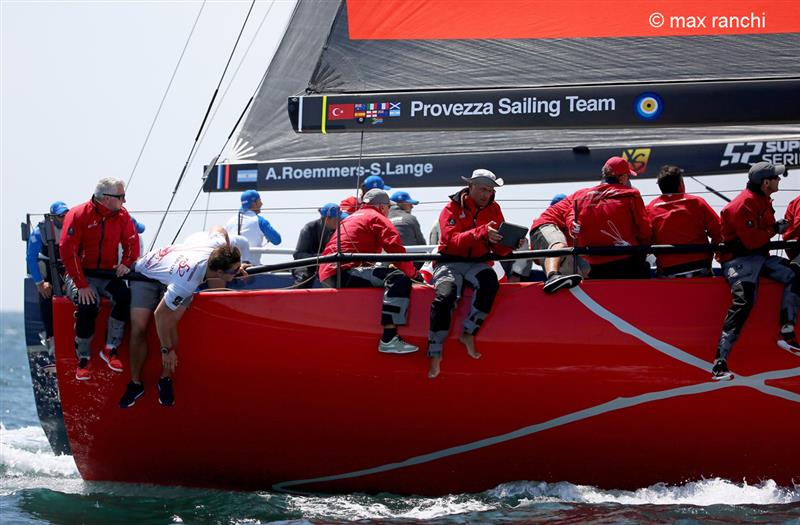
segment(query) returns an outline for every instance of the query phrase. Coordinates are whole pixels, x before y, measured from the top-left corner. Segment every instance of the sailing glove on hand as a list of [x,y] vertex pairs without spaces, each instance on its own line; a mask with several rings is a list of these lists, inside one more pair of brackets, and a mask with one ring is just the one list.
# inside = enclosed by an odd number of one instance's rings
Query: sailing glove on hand
[[579,237],[581,230],[581,226],[579,222],[573,221],[570,229],[570,233],[573,238],[578,238],[578,235]]
[[785,219],[781,219],[776,221],[774,226],[776,234],[782,234],[788,229],[789,225],[788,221]]

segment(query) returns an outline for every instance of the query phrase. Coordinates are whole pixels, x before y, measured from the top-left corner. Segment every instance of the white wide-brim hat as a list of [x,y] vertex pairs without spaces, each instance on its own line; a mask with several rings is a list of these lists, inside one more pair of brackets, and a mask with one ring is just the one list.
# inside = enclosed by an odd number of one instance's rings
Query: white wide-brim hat
[[499,187],[503,186],[504,182],[502,178],[498,178],[494,173],[486,169],[475,169],[470,178],[461,176],[462,180],[471,184],[478,184],[493,187]]

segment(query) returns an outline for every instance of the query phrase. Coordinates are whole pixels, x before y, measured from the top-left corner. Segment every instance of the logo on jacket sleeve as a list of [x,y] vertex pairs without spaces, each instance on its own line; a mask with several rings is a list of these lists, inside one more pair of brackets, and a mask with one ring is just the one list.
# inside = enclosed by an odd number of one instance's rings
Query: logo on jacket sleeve
[[67,231],[67,234],[71,236],[74,235],[75,231],[73,227],[69,227]]
[[455,219],[451,218],[448,220],[448,224],[452,226],[456,224],[456,223]]

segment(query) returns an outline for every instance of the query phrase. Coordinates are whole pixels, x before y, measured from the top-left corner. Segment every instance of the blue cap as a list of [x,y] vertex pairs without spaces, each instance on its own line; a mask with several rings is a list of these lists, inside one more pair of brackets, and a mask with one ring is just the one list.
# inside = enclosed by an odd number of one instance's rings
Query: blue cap
[[66,214],[69,210],[66,204],[62,201],[54,201],[50,206],[50,214],[58,216]]
[[390,186],[386,185],[381,177],[376,175],[373,175],[366,178],[362,184],[362,188],[365,192],[371,189],[382,189],[386,191],[393,189]]
[[336,216],[337,212],[340,219],[348,217],[348,213],[341,211],[339,205],[333,203],[327,203],[318,210],[321,216],[327,218],[331,218]]
[[131,220],[135,227],[138,234],[143,234],[146,228],[144,224],[139,222],[132,216],[131,215]]
[[408,203],[414,205],[418,205],[420,201],[412,199],[409,193],[404,191],[398,191],[391,195],[391,200],[397,203]]
[[250,209],[253,203],[254,203],[261,198],[259,194],[256,190],[250,189],[243,192],[240,197],[242,209],[246,210]]
[[559,202],[567,197],[567,195],[562,193],[561,193],[554,195],[550,202],[550,206],[551,206]]

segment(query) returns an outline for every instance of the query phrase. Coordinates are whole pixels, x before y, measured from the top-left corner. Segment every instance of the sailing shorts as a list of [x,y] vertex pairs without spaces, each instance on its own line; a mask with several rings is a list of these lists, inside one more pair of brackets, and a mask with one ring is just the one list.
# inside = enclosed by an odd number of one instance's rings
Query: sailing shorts
[[131,281],[130,285],[131,289],[131,308],[143,308],[146,310],[155,311],[156,307],[163,297],[167,287],[160,283],[149,281]]

